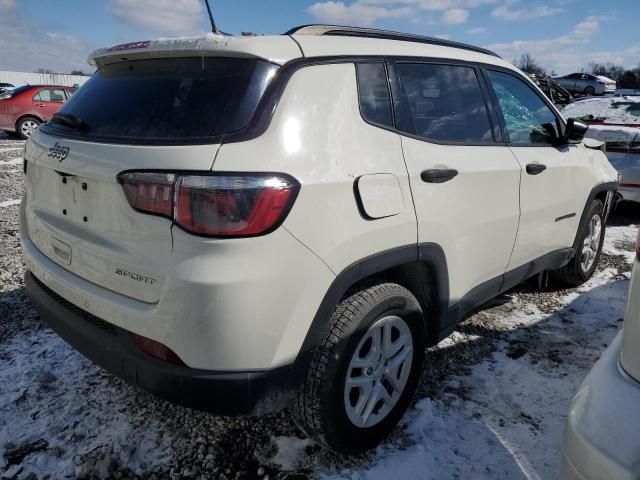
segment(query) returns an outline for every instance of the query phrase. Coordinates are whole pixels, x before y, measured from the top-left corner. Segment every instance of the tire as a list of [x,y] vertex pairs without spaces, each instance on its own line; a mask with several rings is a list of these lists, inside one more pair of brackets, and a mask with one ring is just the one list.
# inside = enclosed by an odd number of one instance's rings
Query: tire
[[[415,297],[404,287],[391,283],[381,283],[356,291],[341,301],[333,313],[321,344],[314,352],[310,367],[300,388],[293,409],[293,416],[299,427],[310,437],[338,452],[352,454],[363,452],[376,446],[394,429],[412,400],[420,377],[425,353],[425,330],[421,307]],[[391,354],[388,359],[382,348],[374,349],[376,337],[381,339],[378,344],[382,347],[385,339],[391,338]],[[390,383],[394,377],[397,389]],[[397,364],[394,372],[389,365]]]
[[590,86],[587,86],[584,90],[584,94],[587,95],[593,95],[595,94],[595,90],[594,87]]
[[570,262],[565,266],[555,272],[555,276],[558,281],[565,286],[574,287],[581,285],[590,279],[594,272],[598,264],[600,258],[605,235],[604,208],[603,203],[599,200],[594,200],[589,207],[587,214],[587,220],[580,230],[577,244],[578,248]]
[[16,131],[18,136],[23,140],[27,140],[39,125],[40,125],[41,121],[34,117],[29,116],[25,116],[18,121],[16,125]]

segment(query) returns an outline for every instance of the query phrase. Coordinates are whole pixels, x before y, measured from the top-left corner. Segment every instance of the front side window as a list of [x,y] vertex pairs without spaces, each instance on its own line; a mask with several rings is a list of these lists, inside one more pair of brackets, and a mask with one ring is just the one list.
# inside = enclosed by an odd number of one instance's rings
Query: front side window
[[551,144],[556,142],[561,135],[559,121],[553,112],[537,93],[521,79],[513,75],[497,71],[489,70],[487,73],[497,98],[505,123],[509,142],[513,144]]
[[364,63],[357,65],[358,89],[360,108],[363,118],[368,121],[375,124],[388,127],[393,127],[393,118],[386,69],[384,63]]
[[408,132],[428,140],[456,143],[484,143],[493,142],[492,131],[482,91],[474,68],[465,66],[416,63],[398,63],[396,69],[402,93],[406,105],[408,125],[402,127]]

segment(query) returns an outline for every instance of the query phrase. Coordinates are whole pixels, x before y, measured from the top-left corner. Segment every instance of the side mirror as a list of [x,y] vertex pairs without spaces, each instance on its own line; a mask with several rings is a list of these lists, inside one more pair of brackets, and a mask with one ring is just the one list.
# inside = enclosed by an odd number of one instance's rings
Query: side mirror
[[578,144],[582,142],[587,131],[589,127],[587,124],[579,120],[573,118],[569,118],[567,122],[565,135],[564,136],[565,143],[570,144]]

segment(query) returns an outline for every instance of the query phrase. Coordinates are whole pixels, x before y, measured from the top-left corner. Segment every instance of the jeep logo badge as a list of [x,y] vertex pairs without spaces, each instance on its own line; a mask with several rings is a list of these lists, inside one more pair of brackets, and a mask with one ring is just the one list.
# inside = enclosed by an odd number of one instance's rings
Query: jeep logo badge
[[48,156],[50,157],[57,158],[59,162],[61,162],[66,159],[70,151],[70,147],[66,147],[61,145],[57,142],[49,150]]

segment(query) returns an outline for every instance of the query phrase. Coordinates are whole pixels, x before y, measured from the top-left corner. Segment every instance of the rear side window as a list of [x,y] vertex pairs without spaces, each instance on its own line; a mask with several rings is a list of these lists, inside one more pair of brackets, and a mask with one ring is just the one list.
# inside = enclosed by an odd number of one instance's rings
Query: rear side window
[[358,89],[360,107],[361,113],[364,119],[371,123],[387,127],[393,127],[393,119],[390,95],[388,84],[386,68],[383,63],[364,63],[357,65]]
[[84,124],[83,129],[73,130],[51,122],[44,128],[61,129],[69,134],[110,141],[168,142],[172,143],[205,141],[216,136],[237,131],[248,125],[270,80],[278,67],[268,62],[255,59],[197,57],[193,58],[139,60],[106,65],[95,73],[69,100],[60,112],[78,117]]
[[458,143],[484,143],[493,142],[492,130],[481,88],[474,69],[470,67],[451,65],[398,63],[396,69],[406,109],[405,115],[408,124],[403,127],[408,132],[432,141]]
[[37,93],[33,98],[34,101],[49,102],[64,102],[66,99],[64,90],[56,89],[44,89]]

